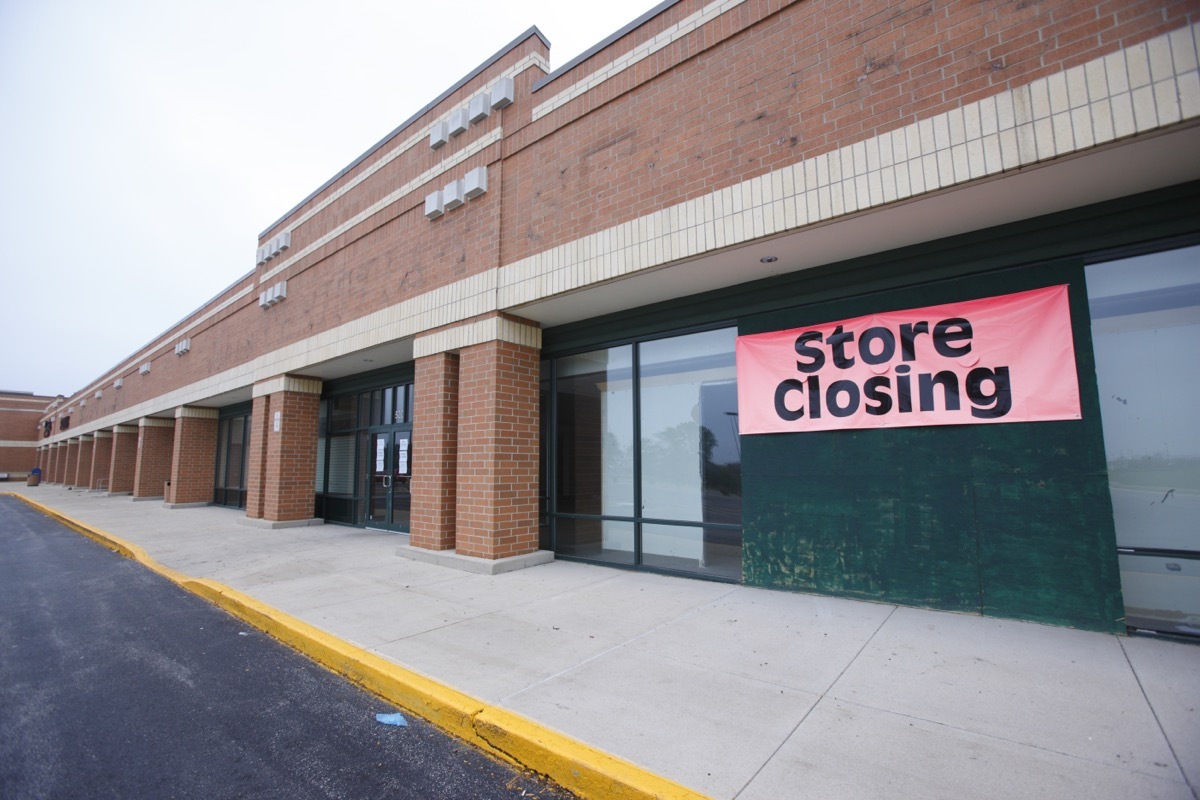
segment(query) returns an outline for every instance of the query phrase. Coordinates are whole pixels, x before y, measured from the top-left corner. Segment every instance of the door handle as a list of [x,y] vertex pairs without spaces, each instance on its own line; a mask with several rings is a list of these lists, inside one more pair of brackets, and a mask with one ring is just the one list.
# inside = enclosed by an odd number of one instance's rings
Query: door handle
[[388,489],[392,488],[392,480],[390,475],[383,475],[383,488]]

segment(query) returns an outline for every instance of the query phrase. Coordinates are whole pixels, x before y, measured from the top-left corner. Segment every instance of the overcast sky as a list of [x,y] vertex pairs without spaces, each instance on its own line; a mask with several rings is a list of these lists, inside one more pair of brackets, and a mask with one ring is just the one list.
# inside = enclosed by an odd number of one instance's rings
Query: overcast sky
[[534,24],[550,42],[552,67],[557,68],[656,5],[655,0],[613,0],[589,4],[550,0],[415,2],[408,0],[0,0],[0,337],[0,389],[71,395],[126,358],[251,269],[259,232],[467,73]]

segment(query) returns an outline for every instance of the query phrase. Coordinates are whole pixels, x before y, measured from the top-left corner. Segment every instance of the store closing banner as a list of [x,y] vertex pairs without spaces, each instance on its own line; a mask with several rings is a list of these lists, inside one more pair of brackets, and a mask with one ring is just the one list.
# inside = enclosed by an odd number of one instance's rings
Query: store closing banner
[[738,337],[736,347],[740,434],[804,432],[825,430],[1019,422],[1079,419],[1081,415],[1067,289],[1062,285],[991,298],[878,314],[814,326]]

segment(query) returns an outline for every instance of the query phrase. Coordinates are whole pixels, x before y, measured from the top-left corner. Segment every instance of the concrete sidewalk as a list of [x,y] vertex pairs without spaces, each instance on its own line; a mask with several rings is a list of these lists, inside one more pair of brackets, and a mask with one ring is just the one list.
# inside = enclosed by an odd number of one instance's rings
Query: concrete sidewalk
[[159,563],[193,577],[218,581],[333,635],[487,703],[511,711],[713,798],[776,800],[783,798],[1200,798],[1200,646],[801,594],[787,593],[561,562],[489,577],[403,559],[395,554],[405,537],[333,525],[268,531],[244,525],[242,512],[213,507],[167,510],[160,504],[62,489],[3,484],[0,490],[13,491],[142,547]]

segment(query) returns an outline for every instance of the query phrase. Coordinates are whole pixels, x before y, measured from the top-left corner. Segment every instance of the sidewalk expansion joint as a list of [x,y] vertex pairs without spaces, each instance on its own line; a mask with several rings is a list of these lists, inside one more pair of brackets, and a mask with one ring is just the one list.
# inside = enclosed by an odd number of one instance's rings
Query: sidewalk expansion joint
[[5,492],[78,532],[162,576],[278,640],[371,693],[422,718],[493,757],[541,775],[583,798],[614,800],[709,800],[706,796],[508,710],[484,702],[345,641],[231,587],[206,578],[193,578],[156,562],[142,547],[61,513],[22,494]]

